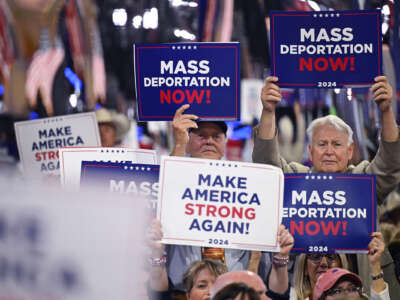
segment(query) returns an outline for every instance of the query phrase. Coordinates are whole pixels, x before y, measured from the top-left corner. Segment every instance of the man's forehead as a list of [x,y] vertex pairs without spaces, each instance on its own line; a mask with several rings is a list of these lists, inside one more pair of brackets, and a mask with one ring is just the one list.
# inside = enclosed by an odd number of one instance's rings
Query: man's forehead
[[[334,133],[334,137],[345,138],[349,137],[348,136],[348,132],[347,131],[343,129],[339,129],[334,126],[330,124],[323,124],[315,128],[313,135],[313,139],[316,135],[320,139],[328,139],[328,137],[327,132]],[[330,134],[329,137],[331,137]]]
[[196,133],[201,132],[208,132],[223,133],[223,131],[220,126],[212,122],[200,122],[196,124],[198,125],[198,127],[197,129],[193,129],[192,132]]

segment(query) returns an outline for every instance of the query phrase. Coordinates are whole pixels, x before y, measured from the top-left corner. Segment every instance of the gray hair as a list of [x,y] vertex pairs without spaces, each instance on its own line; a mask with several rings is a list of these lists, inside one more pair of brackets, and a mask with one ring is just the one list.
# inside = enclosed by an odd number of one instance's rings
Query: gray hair
[[310,144],[312,140],[312,139],[315,129],[323,125],[331,125],[337,129],[338,130],[344,132],[348,134],[347,146],[348,146],[353,143],[353,131],[349,125],[345,123],[342,119],[334,115],[326,115],[328,116],[321,117],[316,119],[311,122],[307,129],[307,134],[309,141]]

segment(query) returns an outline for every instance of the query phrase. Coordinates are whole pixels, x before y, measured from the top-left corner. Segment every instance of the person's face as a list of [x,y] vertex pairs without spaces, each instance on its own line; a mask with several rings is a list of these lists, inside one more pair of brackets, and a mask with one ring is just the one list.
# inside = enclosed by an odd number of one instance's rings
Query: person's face
[[115,129],[113,125],[106,123],[101,123],[100,122],[99,127],[101,142],[102,147],[114,147],[116,142],[115,139]]
[[189,135],[189,140],[186,151],[188,153],[195,158],[220,159],[224,156],[226,144],[226,138],[224,134],[219,126],[213,123],[209,122],[205,122],[203,123],[199,123],[199,128],[191,131]]
[[329,290],[326,297],[326,300],[341,300],[348,299],[351,297],[355,297],[360,295],[359,287],[356,286],[353,282],[346,280],[344,280]]
[[340,131],[331,125],[327,124],[328,125],[322,125],[316,128],[313,135],[312,140],[308,148],[313,166],[317,172],[343,172],[346,170],[348,163],[352,156],[354,144],[347,145],[348,135],[345,131]]
[[318,278],[329,269],[335,267],[341,267],[340,259],[338,255],[334,254],[308,254],[306,257],[306,269],[305,274],[309,276],[310,281],[312,289],[313,289]]
[[214,274],[207,268],[203,268],[197,275],[194,279],[194,283],[192,288],[187,294],[186,292],[187,298],[189,300],[210,300],[210,291],[211,287],[215,281],[216,278]]

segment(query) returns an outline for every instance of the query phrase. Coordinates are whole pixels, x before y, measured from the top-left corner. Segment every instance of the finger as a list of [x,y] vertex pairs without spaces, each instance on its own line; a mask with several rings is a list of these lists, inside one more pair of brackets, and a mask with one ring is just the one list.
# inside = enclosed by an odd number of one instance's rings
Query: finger
[[373,94],[374,98],[379,95],[382,94],[388,94],[389,92],[387,88],[385,87],[379,87],[379,88],[373,91]]
[[280,79],[276,76],[268,76],[265,81],[265,83],[274,82],[276,82]]
[[373,232],[371,235],[371,237],[376,238],[379,240],[382,240],[383,236],[381,232]]
[[185,119],[197,120],[198,118],[198,116],[193,114],[183,114],[180,116],[180,120]]
[[374,97],[374,101],[379,105],[384,102],[386,101],[390,102],[390,100],[387,94],[381,94],[378,96]]
[[189,104],[185,104],[183,105],[179,108],[177,109],[175,113],[174,118],[182,115],[184,111],[188,109],[190,106]]
[[194,128],[194,129],[198,128],[198,127],[197,123],[191,120],[185,120],[181,122],[180,123],[178,127],[179,129],[187,131],[185,130],[188,130],[190,128]]
[[374,78],[374,81],[377,82],[387,82],[387,77],[385,76],[378,76]]
[[281,93],[280,93],[279,89],[269,88],[265,88],[262,92],[263,96],[270,96],[268,95],[274,96],[281,97]]
[[274,83],[267,83],[263,86],[262,91],[264,93],[270,90],[274,90],[280,92],[280,87]]

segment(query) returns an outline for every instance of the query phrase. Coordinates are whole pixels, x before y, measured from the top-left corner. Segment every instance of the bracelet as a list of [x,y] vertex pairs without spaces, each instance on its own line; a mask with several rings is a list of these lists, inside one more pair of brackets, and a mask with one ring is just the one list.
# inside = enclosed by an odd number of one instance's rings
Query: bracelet
[[287,266],[287,265],[289,262],[289,256],[283,257],[272,256],[272,261],[274,265],[278,267],[282,267]]
[[382,271],[381,273],[375,276],[371,276],[371,278],[373,281],[376,280],[380,279],[384,277],[384,273]]
[[167,258],[165,254],[164,255],[158,258],[149,258],[150,265],[153,267],[161,267],[165,265],[167,260]]

